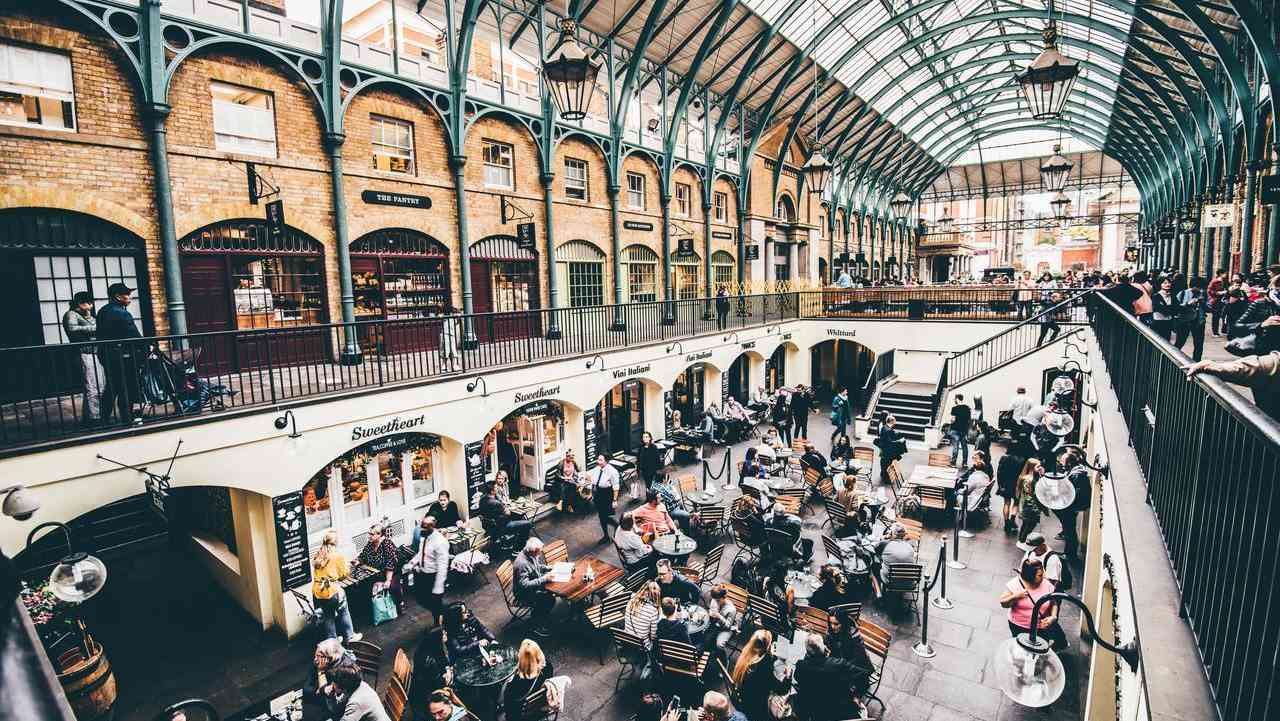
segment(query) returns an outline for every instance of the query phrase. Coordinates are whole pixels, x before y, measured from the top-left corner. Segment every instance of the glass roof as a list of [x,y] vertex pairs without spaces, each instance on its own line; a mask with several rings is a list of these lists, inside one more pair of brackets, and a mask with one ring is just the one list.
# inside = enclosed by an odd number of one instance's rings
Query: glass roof
[[[991,118],[993,114],[1019,107],[1019,92],[1010,78],[1044,48],[1039,37],[1045,25],[1046,2],[1039,0],[743,0],[767,22],[780,22],[779,32],[801,49],[810,49],[817,62],[915,142],[946,164],[953,143],[965,136],[956,129],[981,127],[1009,117]],[[1063,52],[1083,66],[1069,102],[1085,107],[1087,115],[1102,128],[1108,127],[1132,21],[1131,15],[1101,0],[1056,0],[1055,9]],[[1013,11],[1032,11],[1027,17],[975,20],[980,16]],[[1111,32],[1060,19],[1064,14],[1089,18]],[[1026,150],[1026,156],[1044,154],[1039,146]],[[1019,137],[1037,143],[1031,130]],[[1079,42],[1094,43],[1098,49],[1079,46]],[[889,19],[908,14],[895,24]]]

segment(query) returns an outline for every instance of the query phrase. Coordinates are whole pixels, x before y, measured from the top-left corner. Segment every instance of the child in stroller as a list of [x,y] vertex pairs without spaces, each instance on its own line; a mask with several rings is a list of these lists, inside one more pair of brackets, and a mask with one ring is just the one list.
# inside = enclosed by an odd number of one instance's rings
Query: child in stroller
[[177,414],[199,414],[203,409],[222,410],[225,406],[225,399],[234,397],[236,391],[221,384],[215,384],[199,377],[195,367],[200,354],[199,348],[175,350],[165,353],[156,344],[152,344],[139,371],[139,385],[144,403],[143,413],[148,416],[153,415],[158,407],[171,406]]

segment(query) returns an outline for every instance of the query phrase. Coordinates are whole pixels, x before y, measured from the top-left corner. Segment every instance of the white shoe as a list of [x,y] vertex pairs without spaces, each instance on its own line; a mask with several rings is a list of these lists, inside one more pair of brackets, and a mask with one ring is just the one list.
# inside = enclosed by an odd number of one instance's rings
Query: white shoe
[[1016,547],[1024,551],[1029,551],[1033,548],[1029,545],[1021,542],[1015,543]]
[[359,641],[363,638],[363,633],[354,633],[346,639],[347,643]]

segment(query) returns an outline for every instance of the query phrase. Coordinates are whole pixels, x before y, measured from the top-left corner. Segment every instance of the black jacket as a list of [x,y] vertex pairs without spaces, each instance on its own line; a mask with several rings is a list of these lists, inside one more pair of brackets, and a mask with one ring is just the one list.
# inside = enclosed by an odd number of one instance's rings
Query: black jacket
[[513,676],[507,683],[503,691],[502,697],[507,721],[524,721],[523,705],[526,697],[535,690],[545,685],[546,680],[555,675],[551,660],[547,659],[542,672],[532,679],[522,678],[518,675]]
[[794,674],[794,682],[796,693],[793,703],[800,718],[808,718],[814,721],[834,721],[855,716],[851,688],[855,673],[848,663],[828,657],[820,658],[807,657],[797,662]]
[[436,519],[437,527],[442,528],[448,528],[457,524],[461,519],[459,508],[456,502],[450,500],[443,510],[438,503],[433,503],[425,514]]
[[800,392],[792,394],[790,405],[790,413],[793,418],[805,418],[810,412],[812,405],[812,401],[807,393]]
[[656,640],[671,640],[689,644],[691,643],[690,635],[686,623],[679,620],[671,620],[664,617],[658,621],[656,629]]
[[770,654],[763,657],[750,667],[739,685],[742,706],[741,710],[751,721],[772,719],[768,706],[768,698],[771,693],[782,693],[787,689],[788,683],[778,680],[774,673],[775,657]]
[[[1236,321],[1233,328],[1237,334],[1243,336],[1257,331],[1261,323],[1270,316],[1280,314],[1280,307],[1267,296],[1264,296],[1252,302],[1244,312]],[[101,319],[98,326],[101,328]]]
[[661,467],[661,456],[660,451],[656,445],[650,445],[646,446],[642,444],[636,451],[637,461],[637,470],[642,479],[651,479],[655,477]]

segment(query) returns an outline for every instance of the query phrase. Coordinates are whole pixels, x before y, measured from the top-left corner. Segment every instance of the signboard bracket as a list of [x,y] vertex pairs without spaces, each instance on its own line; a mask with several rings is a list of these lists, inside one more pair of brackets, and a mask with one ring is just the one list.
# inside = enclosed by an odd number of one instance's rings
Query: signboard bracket
[[508,197],[504,195],[500,197],[500,209],[501,223],[506,224],[514,220],[534,221],[534,215],[516,206]]
[[179,438],[164,474],[160,475],[149,471],[146,466],[136,466],[110,459],[98,453],[96,457],[120,467],[133,470],[146,476],[145,487],[147,492],[151,499],[152,506],[158,515],[167,522],[168,518],[166,504],[171,486],[171,471],[183,441]]

